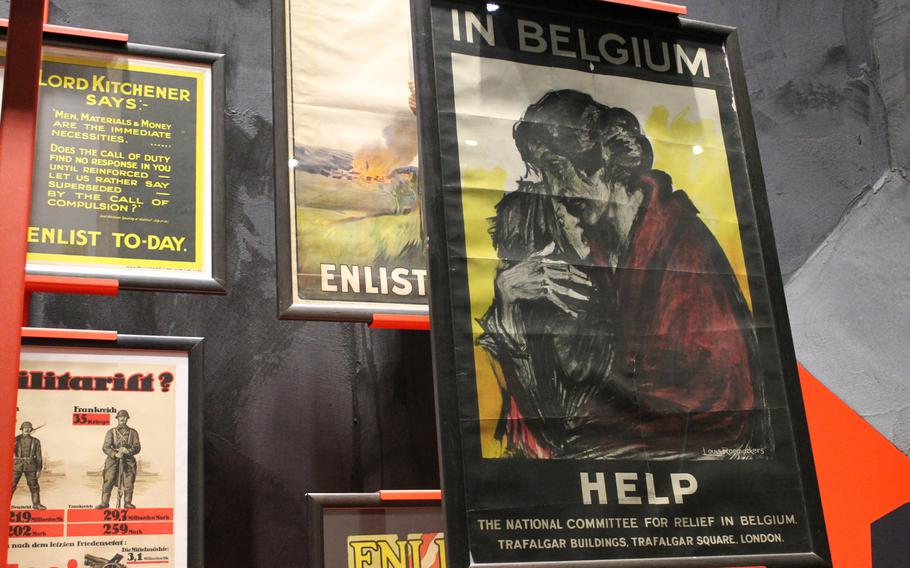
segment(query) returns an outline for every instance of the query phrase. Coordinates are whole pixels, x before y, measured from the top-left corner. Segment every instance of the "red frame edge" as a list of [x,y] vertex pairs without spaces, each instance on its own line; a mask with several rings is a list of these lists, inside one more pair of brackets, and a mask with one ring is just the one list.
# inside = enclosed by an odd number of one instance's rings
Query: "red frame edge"
[[[121,43],[125,43],[129,41],[129,35],[125,33],[107,31],[72,27],[49,24],[45,23],[43,29],[43,33],[55,34]],[[0,19],[0,28],[8,28],[9,24],[8,19]]]
[[102,341],[117,341],[119,332],[106,330],[79,330],[55,328],[21,327],[21,336],[25,338],[56,339],[79,340]]
[[415,330],[430,330],[430,321],[429,316],[418,315],[384,314],[378,313],[373,315],[372,320],[368,327],[375,329],[392,329]]
[[[647,9],[661,11],[679,15],[686,15],[688,11],[686,6],[668,3],[655,0],[604,0],[608,2]],[[746,567],[753,568],[755,567]]]
[[69,277],[34,275],[26,275],[25,279],[26,293],[51,293],[97,295],[115,296],[119,291],[119,281],[115,279],[95,278]]

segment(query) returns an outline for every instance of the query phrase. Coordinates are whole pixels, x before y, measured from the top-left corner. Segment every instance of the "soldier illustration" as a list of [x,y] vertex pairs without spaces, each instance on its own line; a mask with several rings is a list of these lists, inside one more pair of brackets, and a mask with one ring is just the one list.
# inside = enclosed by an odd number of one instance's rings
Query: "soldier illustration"
[[33,508],[37,510],[45,510],[46,508],[40,501],[40,488],[37,474],[43,469],[42,453],[40,441],[30,435],[34,430],[31,422],[25,421],[20,425],[21,435],[16,436],[14,446],[14,460],[12,484],[12,492],[15,493],[18,484],[24,473],[31,496]]
[[132,502],[133,491],[137,470],[137,462],[135,456],[141,449],[138,432],[127,425],[130,415],[126,410],[120,410],[116,415],[118,426],[109,430],[106,434],[102,449],[106,457],[102,475],[103,482],[101,503],[94,508],[99,509],[105,509],[110,507],[110,498],[114,486],[118,486],[118,501],[123,500],[123,508],[131,509],[135,507]]

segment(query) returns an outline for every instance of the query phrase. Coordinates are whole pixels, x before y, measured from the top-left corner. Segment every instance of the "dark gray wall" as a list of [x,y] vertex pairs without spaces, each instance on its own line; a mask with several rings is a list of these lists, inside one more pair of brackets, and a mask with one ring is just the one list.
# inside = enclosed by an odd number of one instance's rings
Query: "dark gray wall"
[[[51,23],[128,32],[135,42],[226,53],[226,157],[227,251],[230,294],[226,297],[124,292],[117,298],[36,297],[31,308],[33,325],[110,329],[128,333],[206,336],[205,418],[207,563],[211,566],[300,566],[304,529],[302,499],[307,491],[370,491],[382,488],[438,486],[428,336],[420,332],[370,331],[361,325],[276,320],[272,141],[270,0],[92,0],[51,0]],[[868,201],[869,188],[892,168],[906,166],[910,136],[907,121],[907,0],[694,0],[687,2],[692,17],[739,27],[784,276],[793,275],[859,203]],[[790,309],[796,320],[824,322],[845,298],[834,293],[824,312],[812,312],[816,294],[791,293]],[[801,324],[804,334],[796,340],[800,360],[826,358],[809,339],[818,331]],[[862,381],[833,369],[825,380],[851,395],[862,391]],[[879,258],[871,270],[875,278],[896,278],[888,258]],[[903,313],[876,302],[873,295],[867,304],[884,318]],[[860,309],[840,319],[844,329],[868,315]],[[895,431],[907,433],[910,416],[895,417]],[[907,234],[905,220],[896,220],[891,238]],[[908,287],[896,296],[906,316]],[[900,357],[899,354],[861,352],[858,357]],[[879,192],[900,200],[899,189]],[[891,406],[910,403],[903,393]],[[0,0],[0,14],[6,14],[9,0]],[[849,342],[858,341],[854,333],[836,339]],[[881,373],[898,372],[889,365]],[[824,278],[808,287],[827,284]]]
[[[224,297],[162,293],[123,292],[116,298],[38,297],[32,303],[32,325],[117,330],[121,333],[205,336],[206,561],[209,566],[301,566],[304,534],[304,495],[308,492],[376,491],[381,488],[435,488],[439,485],[428,334],[424,332],[370,331],[364,325],[277,321],[272,140],[270,0],[231,2],[154,0],[52,1],[50,23],[127,32],[132,42],[226,53],[225,174],[228,275],[230,294]],[[0,11],[5,18],[9,1],[2,1]]]

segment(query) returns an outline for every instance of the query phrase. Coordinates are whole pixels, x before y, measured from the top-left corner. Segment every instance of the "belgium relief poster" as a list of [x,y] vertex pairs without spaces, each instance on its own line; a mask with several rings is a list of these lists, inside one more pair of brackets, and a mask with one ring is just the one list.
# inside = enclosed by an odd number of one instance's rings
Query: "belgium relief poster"
[[354,1],[281,0],[275,10],[283,15],[285,46],[276,46],[276,61],[285,68],[276,85],[276,173],[279,184],[278,215],[279,221],[280,307],[283,317],[370,321],[373,312],[426,314],[427,280],[425,253],[421,238],[420,196],[417,187],[417,129],[411,53],[409,6],[408,0]]
[[551,565],[662,566],[825,566],[827,546],[761,176],[733,30],[593,2],[571,4],[577,12],[556,11],[542,2],[451,2],[427,0],[415,6],[421,121],[421,151],[430,249],[434,347],[450,566]]

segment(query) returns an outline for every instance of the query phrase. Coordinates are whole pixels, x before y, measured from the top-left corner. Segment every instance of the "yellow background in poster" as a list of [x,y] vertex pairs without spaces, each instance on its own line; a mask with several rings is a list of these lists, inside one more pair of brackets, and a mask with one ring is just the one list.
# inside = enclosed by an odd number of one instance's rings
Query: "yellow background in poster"
[[356,535],[347,537],[347,568],[383,568],[395,566],[409,566],[435,568],[446,568],[444,533],[411,533],[401,536],[394,534],[370,535]]
[[[205,135],[207,131],[204,96],[207,74],[202,71],[195,71],[189,66],[184,69],[175,68],[171,62],[166,65],[156,65],[153,60],[145,58],[136,58],[132,60],[127,56],[97,52],[87,52],[88,56],[63,55],[63,53],[73,54],[73,50],[62,51],[49,47],[42,56],[42,60],[72,65],[169,76],[187,77],[195,80],[196,131],[195,148],[196,171],[195,176],[195,195],[196,205],[194,235],[196,246],[195,258],[192,262],[76,255],[64,254],[28,253],[29,260],[69,263],[111,265],[129,267],[168,268],[198,271],[204,268],[204,241],[205,237],[204,228],[205,172],[202,166],[206,159]],[[4,45],[0,50],[0,57],[6,57],[6,50]],[[0,85],[2,85],[2,69],[0,69]],[[42,113],[39,99],[39,115]]]
[[[455,54],[453,63],[466,250],[474,341],[483,332],[477,321],[488,310],[493,298],[493,283],[498,261],[489,233],[490,219],[495,216],[495,207],[506,191],[512,191],[526,171],[512,140],[512,126],[528,106],[550,90],[572,88],[589,93],[597,101],[607,105],[626,108],[635,114],[654,149],[654,168],[671,174],[674,189],[683,189],[699,211],[699,216],[716,238],[727,256],[747,301],[751,303],[740,233],[716,96],[712,90],[660,84],[619,77],[603,76],[496,60],[487,60]],[[483,457],[501,457],[505,447],[494,435],[502,406],[502,396],[496,377],[496,364],[482,348],[475,346],[474,351]]]

